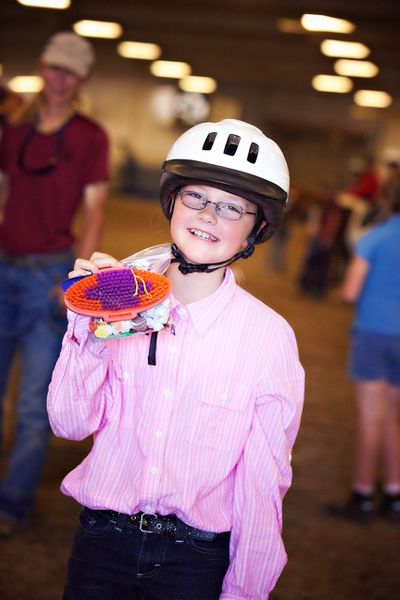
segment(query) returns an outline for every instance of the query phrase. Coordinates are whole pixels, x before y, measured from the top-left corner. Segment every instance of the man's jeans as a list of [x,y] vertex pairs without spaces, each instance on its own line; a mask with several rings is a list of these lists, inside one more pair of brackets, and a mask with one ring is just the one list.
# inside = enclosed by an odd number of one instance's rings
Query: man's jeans
[[85,508],[81,513],[79,526],[74,541],[68,566],[68,578],[64,593],[63,600],[218,600],[221,594],[222,582],[229,564],[229,533],[223,534],[212,541],[193,539],[178,540],[172,536],[155,533],[144,533],[134,526],[125,515],[120,515],[114,520],[101,512]]
[[[0,260],[0,397],[3,402],[7,387],[11,364],[15,353],[18,349],[20,357],[20,374],[19,389],[16,413],[16,430],[5,474],[0,482],[0,512],[22,521],[26,518],[31,510],[44,463],[49,441],[49,427],[46,407],[47,391],[53,369],[60,351],[62,336],[66,329],[66,320],[52,291],[55,285],[66,276],[71,267],[72,254],[62,262],[39,268],[32,266],[20,266],[4,260]],[[0,426],[2,423],[2,409],[0,415]]]

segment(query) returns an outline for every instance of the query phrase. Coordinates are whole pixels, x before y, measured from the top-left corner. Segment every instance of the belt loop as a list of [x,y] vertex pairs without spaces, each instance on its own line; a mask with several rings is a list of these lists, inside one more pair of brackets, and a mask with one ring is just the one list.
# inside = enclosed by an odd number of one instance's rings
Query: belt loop
[[185,539],[185,525],[177,516],[176,519],[176,524],[175,539],[175,543],[178,544],[184,543]]

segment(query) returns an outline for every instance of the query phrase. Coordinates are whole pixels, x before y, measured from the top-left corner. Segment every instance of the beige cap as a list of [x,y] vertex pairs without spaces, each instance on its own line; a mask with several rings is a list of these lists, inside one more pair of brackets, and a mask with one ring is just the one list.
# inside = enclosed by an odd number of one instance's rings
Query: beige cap
[[88,76],[95,61],[95,55],[93,47],[87,40],[72,32],[60,32],[50,37],[44,49],[40,59],[43,64],[48,65],[56,66],[67,69],[83,79]]

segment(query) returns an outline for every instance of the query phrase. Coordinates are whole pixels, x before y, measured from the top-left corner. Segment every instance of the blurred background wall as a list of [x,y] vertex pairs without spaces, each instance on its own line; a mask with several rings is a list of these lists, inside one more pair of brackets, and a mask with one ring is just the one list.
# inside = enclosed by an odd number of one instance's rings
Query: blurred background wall
[[[293,180],[312,186],[324,181],[337,188],[345,185],[349,177],[349,161],[367,154],[379,158],[387,151],[400,153],[399,60],[397,37],[400,23],[400,5],[390,0],[383,0],[379,5],[369,0],[348,2],[343,0],[286,0],[281,2],[265,0],[152,0],[141,1],[65,0],[66,10],[31,7],[28,0],[2,0],[0,10],[0,60],[3,85],[9,85],[15,76],[34,74],[43,44],[52,33],[73,28],[84,19],[117,22],[121,33],[114,39],[91,38],[97,54],[97,63],[94,74],[85,89],[83,103],[89,113],[105,125],[112,139],[112,157],[114,177],[125,168],[143,179],[143,192],[154,193],[154,170],[158,169],[171,143],[182,130],[198,120],[216,120],[227,117],[242,118],[259,126],[279,142],[287,156]],[[359,42],[368,48],[368,59],[380,69],[373,79],[351,78],[352,88],[348,93],[321,93],[312,88],[313,76],[323,73],[333,75],[335,59],[321,54],[321,43],[327,38]],[[191,66],[192,74],[213,77],[217,87],[212,94],[183,94],[176,79],[154,77],[150,72],[151,60],[130,60],[117,54],[117,46],[122,40],[158,43],[162,60],[185,61]],[[318,13],[342,18],[353,24],[354,30],[348,34],[308,31],[300,23],[304,13]],[[377,89],[390,94],[392,103],[385,109],[357,106],[354,101],[354,92],[362,88]]]

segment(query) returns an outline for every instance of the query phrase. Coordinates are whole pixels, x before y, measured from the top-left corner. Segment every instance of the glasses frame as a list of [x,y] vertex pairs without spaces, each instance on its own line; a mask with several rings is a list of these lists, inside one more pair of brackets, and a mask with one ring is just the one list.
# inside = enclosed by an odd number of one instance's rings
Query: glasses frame
[[[257,212],[253,212],[247,211],[240,206],[235,204],[235,208],[240,216],[232,218],[225,216],[221,214],[221,205],[226,205],[233,204],[228,201],[224,202],[223,201],[215,202],[208,200],[206,196],[202,193],[194,190],[180,190],[176,193],[180,198],[184,206],[191,209],[200,211],[205,209],[208,203],[214,205],[216,214],[219,217],[229,221],[237,221],[241,219],[241,217],[247,214],[252,215],[257,215]],[[189,205],[185,203],[184,198],[185,194],[189,194],[194,193],[202,198],[203,205],[197,208]]]

